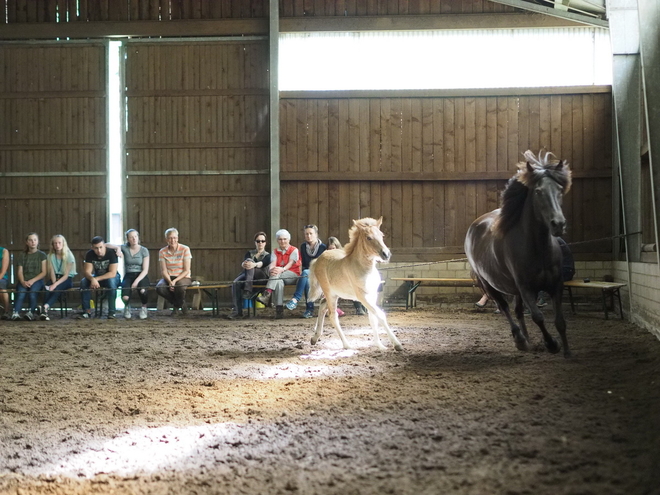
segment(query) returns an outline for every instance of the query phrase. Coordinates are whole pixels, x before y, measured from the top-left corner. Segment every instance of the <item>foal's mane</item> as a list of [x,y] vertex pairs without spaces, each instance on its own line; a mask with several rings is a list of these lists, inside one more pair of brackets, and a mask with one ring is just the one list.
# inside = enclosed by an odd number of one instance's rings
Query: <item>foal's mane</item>
[[497,235],[502,235],[509,231],[520,219],[528,193],[538,181],[545,177],[549,177],[561,186],[564,194],[568,193],[572,182],[570,169],[567,162],[549,158],[556,156],[548,151],[540,150],[538,156],[528,149],[523,155],[527,161],[517,163],[518,171],[508,182],[501,196],[502,205],[500,213],[493,225],[492,230]]
[[351,255],[358,247],[358,245],[362,237],[361,233],[366,233],[372,226],[378,226],[378,221],[370,217],[366,217],[359,220],[354,221],[354,225],[349,230],[349,242],[344,246],[344,250],[347,256]]

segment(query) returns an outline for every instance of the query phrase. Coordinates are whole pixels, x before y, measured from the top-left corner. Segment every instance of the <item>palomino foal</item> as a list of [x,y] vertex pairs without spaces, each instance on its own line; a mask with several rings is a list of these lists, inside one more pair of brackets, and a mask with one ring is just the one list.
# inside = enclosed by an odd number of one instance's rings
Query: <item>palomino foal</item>
[[391,342],[396,350],[402,351],[401,344],[388,325],[385,314],[377,305],[378,290],[381,280],[375,264],[380,261],[385,262],[391,258],[390,251],[383,241],[383,234],[380,229],[382,217],[378,220],[367,218],[353,221],[354,225],[349,230],[350,241],[343,249],[328,250],[311,263],[310,270],[310,285],[309,300],[317,300],[324,294],[325,299],[320,306],[314,334],[311,340],[313,346],[318,340],[323,328],[324,318],[327,310],[334,326],[342,341],[344,348],[348,349],[349,345],[341,328],[336,310],[338,299],[359,300],[368,310],[369,320],[374,333],[375,344],[381,349],[387,349],[380,341],[378,333],[379,323],[384,327]]

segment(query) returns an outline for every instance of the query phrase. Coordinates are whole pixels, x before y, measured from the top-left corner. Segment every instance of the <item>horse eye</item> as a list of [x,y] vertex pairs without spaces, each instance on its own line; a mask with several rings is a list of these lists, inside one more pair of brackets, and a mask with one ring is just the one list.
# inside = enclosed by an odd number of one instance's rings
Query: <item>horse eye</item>
[[373,238],[374,237],[368,236],[367,235],[367,240],[371,241]]

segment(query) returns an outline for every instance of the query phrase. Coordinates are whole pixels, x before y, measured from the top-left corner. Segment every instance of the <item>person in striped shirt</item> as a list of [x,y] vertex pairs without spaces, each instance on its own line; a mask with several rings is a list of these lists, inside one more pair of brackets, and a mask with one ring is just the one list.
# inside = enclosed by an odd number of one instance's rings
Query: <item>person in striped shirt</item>
[[188,312],[188,307],[185,301],[185,293],[186,289],[191,283],[191,263],[192,255],[189,247],[179,243],[179,231],[175,228],[170,228],[165,231],[165,237],[168,245],[159,250],[159,262],[161,273],[163,278],[157,283],[156,290],[158,294],[169,302],[173,307],[172,316],[178,315],[179,308],[185,316]]

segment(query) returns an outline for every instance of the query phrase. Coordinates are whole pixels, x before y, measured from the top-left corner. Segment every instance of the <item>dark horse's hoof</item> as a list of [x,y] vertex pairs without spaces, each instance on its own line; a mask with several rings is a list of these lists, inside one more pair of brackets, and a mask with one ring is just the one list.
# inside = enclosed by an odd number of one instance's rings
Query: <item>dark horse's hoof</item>
[[558,342],[554,339],[550,339],[550,340],[545,342],[545,345],[547,349],[550,353],[555,354],[559,352],[561,348],[561,347]]
[[524,351],[528,350],[528,342],[524,338],[520,338],[518,339],[514,339],[516,347],[519,350]]

